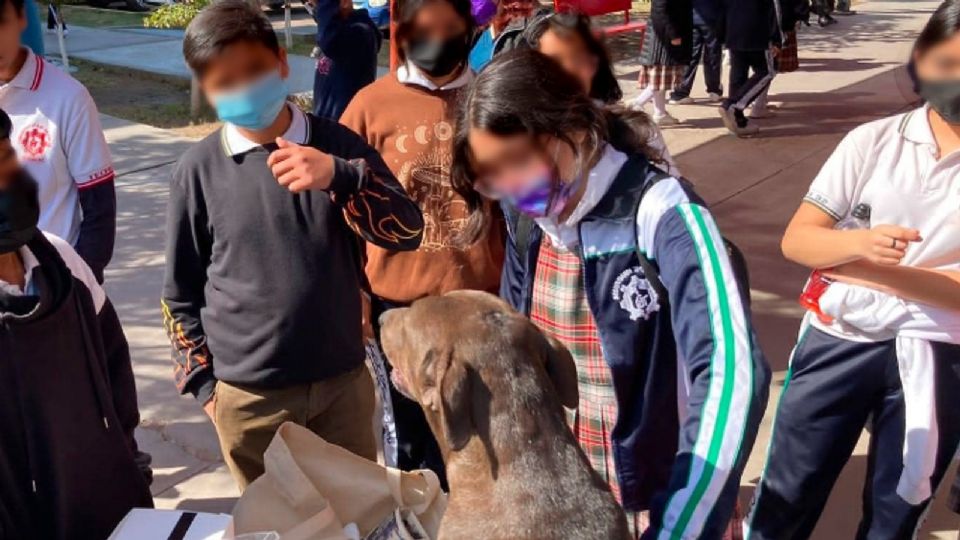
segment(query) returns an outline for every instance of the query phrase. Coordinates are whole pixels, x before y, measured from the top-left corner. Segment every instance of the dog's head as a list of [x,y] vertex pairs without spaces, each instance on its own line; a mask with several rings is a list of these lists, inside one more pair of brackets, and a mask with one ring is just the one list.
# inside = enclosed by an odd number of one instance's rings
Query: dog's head
[[394,384],[402,392],[422,406],[438,438],[443,438],[451,450],[461,450],[481,426],[483,410],[495,415],[494,395],[530,406],[576,407],[578,400],[576,369],[571,355],[559,342],[542,334],[531,322],[493,295],[472,291],[459,291],[417,301],[409,308],[390,310],[382,317],[381,337],[384,352],[394,368]]

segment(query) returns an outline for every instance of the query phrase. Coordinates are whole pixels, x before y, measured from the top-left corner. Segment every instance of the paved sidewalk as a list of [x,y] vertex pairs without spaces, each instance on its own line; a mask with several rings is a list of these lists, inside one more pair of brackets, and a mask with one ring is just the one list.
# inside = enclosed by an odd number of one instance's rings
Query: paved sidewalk
[[[145,28],[92,28],[72,26],[66,40],[66,47],[69,57],[110,65],[187,79],[192,77],[182,55],[182,30],[149,29]],[[289,85],[292,94],[312,93],[315,64],[315,60],[303,55],[288,54],[290,69]],[[294,34],[312,34],[317,30],[311,19],[298,19],[292,29]],[[56,57],[60,49],[55,35],[45,34],[45,46],[48,55]],[[282,20],[274,26],[282,32]],[[380,74],[386,73],[386,68],[379,68]]]
[[[753,483],[759,476],[773,412],[800,314],[795,300],[807,271],[783,261],[778,247],[783,228],[822,163],[845,133],[857,124],[906,109],[914,100],[901,66],[908,55],[913,37],[938,3],[930,0],[906,2],[876,0],[857,5],[860,15],[844,19],[829,29],[805,29],[800,38],[801,71],[776,78],[771,101],[781,104],[778,118],[762,121],[763,137],[744,141],[726,135],[713,106],[693,105],[670,108],[685,124],[665,130],[667,142],[684,172],[708,201],[726,233],[745,250],[750,261],[756,322],[762,343],[776,372],[770,406],[743,483],[742,500],[749,501]],[[119,219],[117,252],[107,275],[107,289],[117,306],[133,348],[143,421],[140,439],[156,460],[158,478],[153,490],[159,507],[229,511],[237,492],[221,461],[213,429],[193,399],[178,397],[174,391],[168,345],[161,326],[158,301],[163,265],[163,229],[168,177],[173,163],[190,143],[164,131],[105,117],[104,122],[118,166]],[[866,462],[863,443],[852,458],[815,536],[819,540],[853,538]],[[929,523],[919,538],[955,538],[959,519],[945,510],[942,501],[934,501]],[[127,32],[131,45],[172,48],[176,40],[157,35]],[[635,93],[636,66],[623,65],[624,89]],[[698,82],[694,97],[703,97],[703,86]]]

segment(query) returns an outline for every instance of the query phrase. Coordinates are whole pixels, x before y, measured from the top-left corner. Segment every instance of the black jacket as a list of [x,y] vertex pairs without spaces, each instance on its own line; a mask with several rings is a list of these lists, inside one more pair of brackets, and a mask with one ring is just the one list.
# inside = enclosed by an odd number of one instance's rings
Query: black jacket
[[782,37],[777,18],[777,11],[774,4],[775,0],[724,0],[723,12],[724,18],[720,23],[718,30],[726,47],[734,51],[760,51],[769,49],[771,45],[781,46]]
[[135,461],[136,443],[132,436],[139,419],[128,347],[117,317],[108,299],[98,313],[88,285],[74,276],[55,247],[39,232],[27,246],[41,264],[32,273],[37,296],[16,296],[0,292],[0,402],[0,539],[104,539],[132,507],[153,507],[148,486]]
[[[684,65],[689,64],[692,48],[693,9],[692,0],[653,0],[649,18],[650,24],[645,33],[640,60],[641,65]],[[682,39],[680,45],[672,45],[670,42],[676,39]]]

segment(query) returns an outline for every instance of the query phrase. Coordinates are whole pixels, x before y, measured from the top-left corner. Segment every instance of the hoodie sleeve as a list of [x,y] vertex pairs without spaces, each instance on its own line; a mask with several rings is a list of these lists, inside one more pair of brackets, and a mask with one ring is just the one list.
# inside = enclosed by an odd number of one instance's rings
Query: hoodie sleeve
[[213,397],[215,381],[212,366],[212,357],[208,348],[200,314],[205,304],[205,291],[207,268],[210,263],[212,240],[208,227],[204,201],[195,189],[188,189],[189,178],[179,165],[175,170],[170,186],[166,236],[166,267],[161,302],[164,327],[171,343],[175,382],[180,394],[191,393],[203,404]]
[[708,209],[676,179],[665,179],[654,185],[646,195],[638,213],[639,246],[659,266],[661,279],[668,292],[672,324],[688,395],[680,395],[680,427],[678,453],[667,492],[660,495],[651,515],[657,538],[689,538],[712,537],[726,526],[735,505],[741,475],[753,444],[766,403],[769,370],[755,340],[745,294],[739,287],[721,235]]
[[140,421],[135,381],[129,347],[119,319],[111,302],[107,299],[99,313],[98,319],[106,357],[111,394],[115,410],[120,422],[120,426],[133,456],[139,455],[139,451],[135,435],[135,430]]

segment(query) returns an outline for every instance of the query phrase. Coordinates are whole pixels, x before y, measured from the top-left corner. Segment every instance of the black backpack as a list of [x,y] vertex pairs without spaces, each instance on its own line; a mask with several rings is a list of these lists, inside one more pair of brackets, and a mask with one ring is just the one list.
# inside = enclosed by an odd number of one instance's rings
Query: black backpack
[[[733,270],[734,275],[746,306],[750,306],[750,277],[746,259],[742,251],[731,241],[724,237],[723,242]],[[644,274],[650,285],[656,293],[662,307],[668,307],[668,292],[661,279],[658,266],[652,261],[640,250],[639,246],[635,246],[635,251]],[[519,212],[509,212],[515,216],[513,220],[514,239],[517,251],[523,257],[529,249],[532,231],[535,226],[533,219]],[[662,180],[674,177],[664,173],[653,177],[643,189],[637,201],[637,209],[644,196],[653,185]],[[687,182],[681,178],[680,182]]]

